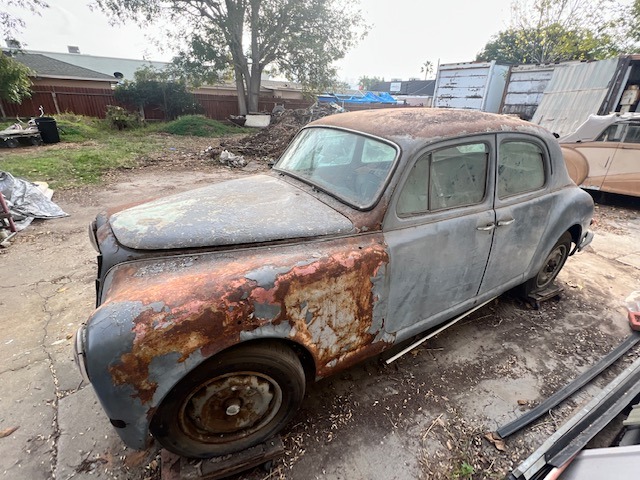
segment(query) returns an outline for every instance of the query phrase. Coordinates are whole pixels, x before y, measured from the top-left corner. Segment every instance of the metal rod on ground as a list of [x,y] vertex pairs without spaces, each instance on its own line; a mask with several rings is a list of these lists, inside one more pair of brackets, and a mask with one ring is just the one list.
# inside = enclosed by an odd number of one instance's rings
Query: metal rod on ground
[[466,317],[484,306],[497,298],[498,297],[494,297],[488,300],[455,318],[416,342],[410,345],[397,354],[389,358],[384,362],[388,365],[423,343],[427,340],[435,336],[443,331],[448,328],[452,326],[460,320]]
[[549,411],[585,385],[607,368],[640,341],[640,332],[634,332],[629,336],[611,352],[592,367],[533,409],[511,422],[499,428],[496,432],[503,439],[525,427]]

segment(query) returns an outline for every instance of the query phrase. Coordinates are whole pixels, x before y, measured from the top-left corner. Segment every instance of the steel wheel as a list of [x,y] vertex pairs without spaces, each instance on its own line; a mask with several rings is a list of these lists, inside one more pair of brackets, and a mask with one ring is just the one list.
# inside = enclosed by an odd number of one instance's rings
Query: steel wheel
[[[197,387],[192,394],[183,403],[179,416],[180,425],[185,434],[194,440],[220,444],[228,443],[258,431],[271,421],[282,405],[282,391],[277,382],[269,376],[255,372],[233,372],[213,379]],[[211,432],[215,432],[218,436],[212,437]]]
[[211,360],[186,376],[168,395],[159,408],[150,425],[151,433],[165,448],[179,455],[202,458],[223,455],[240,451],[267,440],[283,427],[295,413],[303,399],[305,387],[304,372],[296,354],[283,344],[268,342],[242,345]]
[[554,281],[564,265],[569,255],[572,240],[570,235],[567,231],[557,242],[545,259],[541,268],[535,276],[524,284],[524,293],[528,294],[544,290],[547,287]]

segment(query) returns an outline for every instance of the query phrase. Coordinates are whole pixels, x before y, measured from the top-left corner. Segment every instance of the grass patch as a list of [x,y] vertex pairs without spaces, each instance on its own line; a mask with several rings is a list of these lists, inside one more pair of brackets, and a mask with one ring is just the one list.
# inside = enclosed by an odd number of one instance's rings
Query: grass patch
[[[0,160],[0,170],[5,170],[16,176],[32,180],[43,180],[48,182],[53,189],[62,189],[100,182],[103,173],[112,169],[136,167],[138,158],[159,148],[152,138],[145,138],[140,136],[117,134],[86,145],[71,146],[68,148],[46,147],[35,150],[29,148],[17,149]],[[3,149],[0,154],[4,154],[8,150]]]
[[[166,147],[167,136],[152,134],[163,131],[174,135],[189,135],[207,137],[216,137],[249,131],[199,116],[186,116],[169,123],[158,123],[142,128],[119,131],[110,127],[107,121],[73,114],[54,115],[60,131],[61,143],[39,147],[0,148],[0,170],[9,172],[14,175],[33,181],[47,181],[53,189],[62,189],[99,183],[104,173],[110,170],[125,168],[133,168],[140,164],[140,160]],[[0,126],[0,130],[9,126],[14,122],[9,122]]]
[[[47,181],[53,189],[62,189],[98,183],[106,171],[121,168],[131,168],[136,166],[140,157],[161,148],[159,140],[141,130],[135,131],[119,132],[113,129],[103,120],[71,114],[63,114],[54,116],[60,132],[61,143],[37,148],[32,147],[9,149],[0,147],[0,170],[7,171],[13,175],[35,181]],[[0,126],[0,130],[13,123]]]
[[218,121],[209,119],[201,115],[190,115],[183,116],[171,122],[153,125],[147,128],[157,131],[168,133],[175,135],[185,136],[210,137],[218,137],[230,134],[239,133],[244,133],[250,130],[240,128],[235,126],[222,123]]

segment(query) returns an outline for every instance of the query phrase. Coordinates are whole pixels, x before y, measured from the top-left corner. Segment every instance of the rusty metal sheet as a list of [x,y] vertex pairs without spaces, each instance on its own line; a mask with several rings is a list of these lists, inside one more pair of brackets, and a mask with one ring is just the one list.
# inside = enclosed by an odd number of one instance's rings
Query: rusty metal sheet
[[119,243],[129,248],[145,250],[163,250],[266,242],[290,238],[305,238],[353,232],[353,224],[344,216],[312,196],[296,187],[273,176],[258,175],[220,183],[156,200],[115,213],[111,218],[111,227]]

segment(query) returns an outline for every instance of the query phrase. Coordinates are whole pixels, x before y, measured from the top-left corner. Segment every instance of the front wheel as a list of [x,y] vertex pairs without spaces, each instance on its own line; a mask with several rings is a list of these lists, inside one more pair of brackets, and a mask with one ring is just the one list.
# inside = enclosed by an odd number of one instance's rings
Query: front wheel
[[168,450],[185,457],[204,458],[238,452],[265,441],[279,431],[294,415],[302,402],[305,390],[305,377],[303,368],[296,354],[284,345],[274,342],[242,345],[213,358],[186,376],[168,395],[157,411],[150,425],[151,434]]
[[523,284],[523,293],[527,295],[541,291],[548,287],[555,279],[561,270],[569,256],[572,238],[569,232],[565,232],[551,250],[545,259],[541,268],[535,276]]

